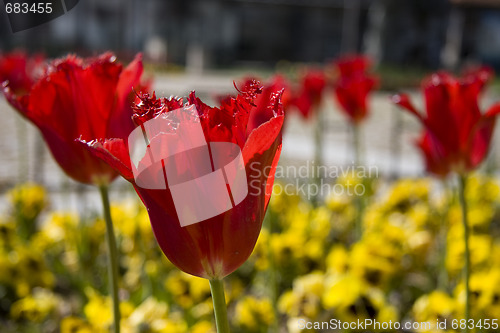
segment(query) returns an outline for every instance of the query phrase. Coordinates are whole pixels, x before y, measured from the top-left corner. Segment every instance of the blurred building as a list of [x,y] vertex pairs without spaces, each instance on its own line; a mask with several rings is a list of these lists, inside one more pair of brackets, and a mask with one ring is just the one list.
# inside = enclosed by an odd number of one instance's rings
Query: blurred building
[[246,65],[273,65],[282,60],[294,62],[323,62],[346,52],[367,52],[382,62],[405,65],[409,64],[434,68],[444,65],[452,66],[459,61],[470,59],[487,61],[498,65],[500,54],[500,13],[497,0],[456,0],[453,5],[449,0],[186,0],[81,0],[77,6],[65,15],[47,24],[15,34],[11,33],[5,13],[0,28],[0,49],[21,47],[34,51],[42,50],[52,56],[70,51],[86,54],[110,49],[125,57],[142,50],[154,61],[174,63],[196,68]]

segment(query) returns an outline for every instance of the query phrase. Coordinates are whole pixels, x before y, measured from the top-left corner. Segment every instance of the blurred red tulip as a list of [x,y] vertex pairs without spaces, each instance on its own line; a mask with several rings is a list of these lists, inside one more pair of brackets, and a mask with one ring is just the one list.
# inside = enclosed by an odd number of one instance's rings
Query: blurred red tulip
[[0,85],[4,82],[9,85],[10,89],[17,95],[22,95],[28,92],[34,83],[37,77],[42,75],[44,71],[44,57],[41,55],[36,55],[30,58],[24,51],[15,51],[13,52],[4,54],[0,54]]
[[354,56],[348,56],[338,59],[334,63],[339,73],[339,77],[335,85],[335,95],[342,109],[348,117],[351,122],[356,124],[361,122],[368,116],[367,101],[368,96],[378,83],[378,79],[367,72],[370,66],[369,58],[358,55]]
[[[106,162],[125,178],[132,183],[147,208],[152,226],[157,240],[162,250],[172,263],[185,272],[198,276],[211,279],[220,279],[237,269],[250,255],[258,238],[274,181],[274,174],[281,150],[281,134],[284,117],[281,101],[281,89],[263,96],[261,86],[255,81],[249,81],[240,91],[237,97],[232,97],[223,101],[220,107],[210,107],[197,98],[193,92],[189,95],[185,107],[194,105],[198,114],[205,138],[208,143],[221,142],[230,142],[240,146],[249,193],[244,199],[225,212],[197,223],[181,226],[180,219],[174,201],[172,191],[169,187],[158,189],[149,189],[139,186],[135,176],[136,165],[131,163],[127,138],[120,137],[116,139],[98,140],[86,143],[89,150]],[[135,122],[144,130],[143,123],[167,115],[171,111],[182,107],[183,102],[180,98],[157,99],[146,94],[136,108]],[[259,115],[259,121],[253,123],[249,122],[249,115],[257,111],[257,104],[267,111]],[[156,170],[151,177],[166,177],[168,185],[173,180],[168,176]],[[164,133],[176,130],[169,125],[158,130]],[[183,164],[179,170],[183,171],[190,166]],[[261,116],[268,115],[266,122]]]
[[422,88],[425,97],[426,115],[421,114],[411,103],[407,95],[401,94],[393,97],[393,102],[406,109],[417,117],[426,128],[417,142],[418,146],[424,154],[427,171],[442,177],[453,171],[462,174],[476,168],[484,159],[488,153],[497,115],[500,111],[500,103],[494,104],[485,114],[481,113],[478,104],[478,97],[487,82],[492,76],[492,71],[484,68],[467,74],[462,78],[456,78],[445,72],[435,73],[423,81]]
[[365,73],[369,70],[371,66],[371,62],[369,58],[365,56],[361,55],[348,55],[337,59],[334,62],[341,77],[348,77],[356,75],[359,73]]
[[316,112],[321,102],[324,89],[326,85],[326,78],[324,72],[320,70],[311,70],[306,71],[302,78],[299,90],[290,97],[290,105],[294,105],[300,112],[304,118],[308,119]]
[[132,107],[128,100],[133,88],[140,84],[140,78],[143,71],[141,56],[139,55],[124,69],[115,60],[115,56],[108,52],[95,58],[85,60],[72,56],[57,60],[48,66],[45,76],[36,82],[25,95],[17,95],[10,83],[4,86],[3,92],[12,106],[39,128],[55,159],[68,176],[82,183],[99,185],[108,183],[118,175],[115,170],[91,154],[88,150],[75,140],[79,138],[84,140],[101,139],[108,137],[126,137],[134,127],[132,120]]

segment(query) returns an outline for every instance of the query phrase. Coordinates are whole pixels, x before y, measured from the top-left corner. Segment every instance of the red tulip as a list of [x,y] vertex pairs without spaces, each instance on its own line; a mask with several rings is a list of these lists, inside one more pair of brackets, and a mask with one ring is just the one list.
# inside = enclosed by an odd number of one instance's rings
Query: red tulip
[[306,119],[310,118],[312,115],[318,108],[321,103],[323,91],[326,85],[326,78],[324,72],[320,70],[307,70],[301,80],[299,91],[293,94],[296,96],[291,97],[290,104],[295,106]]
[[55,159],[68,176],[81,183],[100,185],[110,182],[118,175],[115,170],[91,154],[88,150],[75,140],[79,138],[84,140],[101,139],[108,137],[123,137],[129,134],[134,127],[131,119],[132,109],[128,99],[133,87],[139,85],[143,68],[140,54],[124,69],[115,60],[114,55],[107,53],[95,58],[85,60],[72,56],[57,60],[50,64],[45,75],[31,87],[25,96],[17,95],[9,83],[4,87],[3,92],[12,106],[39,128]]
[[378,79],[367,72],[370,66],[370,60],[363,56],[348,56],[338,59],[334,63],[340,75],[335,85],[335,95],[342,109],[349,118],[350,121],[356,124],[364,120],[368,116],[367,101],[368,96],[378,83]]
[[[223,142],[231,142],[240,147],[246,175],[248,194],[240,203],[223,213],[190,225],[181,226],[171,190],[168,186],[161,189],[149,189],[141,187],[134,175],[136,164],[132,164],[127,139],[121,138],[93,141],[86,144],[89,150],[106,162],[125,178],[132,183],[147,208],[155,236],[162,250],[172,263],[185,272],[198,276],[211,279],[220,279],[237,269],[250,255],[258,237],[272,189],[274,174],[281,148],[281,131],[284,117],[281,101],[281,89],[269,94],[266,110],[271,110],[266,121],[250,123],[249,118],[257,111],[256,102],[262,92],[262,87],[254,80],[244,86],[237,97],[229,98],[222,102],[220,107],[210,107],[197,98],[193,91],[189,96],[184,107],[195,106],[198,114],[205,138],[208,143]],[[168,116],[168,112],[182,107],[183,102],[180,98],[157,99],[146,94],[141,96],[142,100],[136,107],[135,123],[144,131],[144,122],[163,116]],[[166,183],[171,184],[172,179],[160,170],[172,166],[162,161],[162,165],[149,176],[153,179],[158,174],[157,183],[164,182],[162,177],[166,177]],[[158,129],[162,133],[170,133],[174,129],[169,126]],[[190,167],[184,162],[177,171],[183,172]],[[146,153],[139,165],[148,157]],[[264,103],[261,99],[258,104]]]
[[344,77],[348,77],[356,75],[359,73],[365,73],[369,70],[371,66],[371,62],[369,58],[365,56],[361,55],[348,55],[335,60],[334,64],[339,72],[340,76]]
[[31,88],[35,81],[36,77],[43,74],[44,57],[40,55],[37,55],[33,57],[29,57],[25,52],[19,51],[15,51],[7,54],[0,54],[0,83],[7,81],[6,83],[14,93],[21,95],[27,93]]
[[420,120],[425,129],[417,143],[424,155],[427,171],[442,177],[453,171],[462,174],[476,168],[484,159],[487,155],[495,124],[497,115],[500,111],[500,103],[495,104],[486,113],[482,114],[478,105],[478,96],[492,75],[491,71],[483,69],[468,74],[461,78],[456,78],[445,72],[436,73],[423,81],[422,88],[425,97],[426,115],[421,114],[411,103],[407,95],[401,94],[393,97],[393,102],[406,109]]

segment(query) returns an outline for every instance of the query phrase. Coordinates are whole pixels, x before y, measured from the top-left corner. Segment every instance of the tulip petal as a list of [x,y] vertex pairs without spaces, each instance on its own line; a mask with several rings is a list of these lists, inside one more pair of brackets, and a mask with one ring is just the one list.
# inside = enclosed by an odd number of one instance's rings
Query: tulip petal
[[489,149],[496,122],[497,115],[500,114],[500,103],[497,103],[490,108],[481,118],[476,125],[472,131],[472,134],[469,146],[469,153],[470,167],[473,168],[477,167],[484,159],[487,156]]
[[23,51],[15,51],[5,54],[0,54],[0,83],[5,82],[13,92],[16,95],[21,96],[27,93],[31,88],[38,75],[43,72],[44,62],[44,56],[41,55],[29,56]]
[[2,85],[2,91],[7,100],[20,114],[36,124],[35,118],[31,117],[28,107],[29,99],[28,101],[28,96],[17,96],[13,90],[10,87],[6,81]]
[[79,143],[84,147],[94,156],[105,162],[113,169],[130,182],[134,182],[134,177],[131,164],[130,157],[127,146],[124,140],[120,138],[115,138],[111,139],[105,139],[93,140],[88,142],[82,139],[78,139],[75,141]]
[[131,90],[134,86],[140,82],[140,79],[143,72],[142,56],[139,52],[135,57],[133,61],[124,69],[120,75],[118,83],[116,89],[116,94],[120,100],[121,99],[130,94]]
[[140,83],[141,76],[143,72],[142,55],[138,54],[135,58],[120,74],[116,87],[116,103],[108,121],[108,137],[126,137],[134,128],[131,116],[131,109],[132,105],[129,100],[129,95],[134,92],[131,90],[141,84]]
[[296,94],[296,98],[291,98],[290,103],[294,105],[300,112],[304,118],[308,119],[316,112],[321,102],[323,91],[326,86],[326,78],[323,71],[314,69],[309,69],[303,74],[299,91]]
[[355,55],[346,55],[336,60],[334,63],[341,76],[350,76],[355,73],[366,72],[370,68],[371,64],[371,60],[367,57],[362,55],[358,55],[354,54]]
[[256,155],[261,155],[271,148],[275,144],[276,140],[281,141],[281,130],[284,120],[284,116],[281,115],[271,119],[267,122],[259,126],[258,128],[251,132],[244,147],[243,152],[243,158],[246,164]]
[[423,117],[419,111],[414,107],[408,95],[406,94],[397,94],[391,97],[391,101],[397,105],[405,109],[415,116],[423,123],[425,122]]
[[461,150],[464,145],[464,136],[460,133],[465,133],[463,123],[461,116],[463,108],[460,98],[461,96],[460,89],[461,89],[459,80],[447,72],[438,72],[425,79],[422,85],[425,99],[426,111],[427,116],[425,124],[428,130],[432,131],[435,136],[440,142],[444,149],[449,152],[457,152]]
[[444,154],[444,151],[442,147],[440,147],[439,141],[435,138],[431,132],[425,131],[421,137],[417,140],[416,144],[420,149],[424,155],[426,170],[440,177],[444,177],[451,171],[451,167],[449,163],[447,163],[447,158]]

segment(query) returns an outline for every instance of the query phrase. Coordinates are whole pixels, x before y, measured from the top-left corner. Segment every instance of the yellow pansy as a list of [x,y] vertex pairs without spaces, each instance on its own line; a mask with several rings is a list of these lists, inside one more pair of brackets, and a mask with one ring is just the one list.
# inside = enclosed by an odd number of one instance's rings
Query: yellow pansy
[[34,322],[40,323],[48,316],[55,311],[59,301],[59,298],[52,292],[46,289],[36,288],[33,293],[13,303],[10,310],[12,318],[17,319],[15,320],[23,319]]
[[236,304],[234,321],[237,326],[241,327],[250,332],[260,332],[260,327],[267,327],[271,325],[275,319],[273,310],[270,299],[260,299],[250,296],[245,296]]
[[451,320],[453,320],[457,308],[457,304],[451,296],[442,291],[437,290],[425,295],[424,295],[417,299],[414,304],[412,310],[413,315],[416,322],[427,322],[431,324],[431,330],[419,330],[419,332],[442,332],[437,326],[438,319],[442,321],[446,320],[451,326]]

